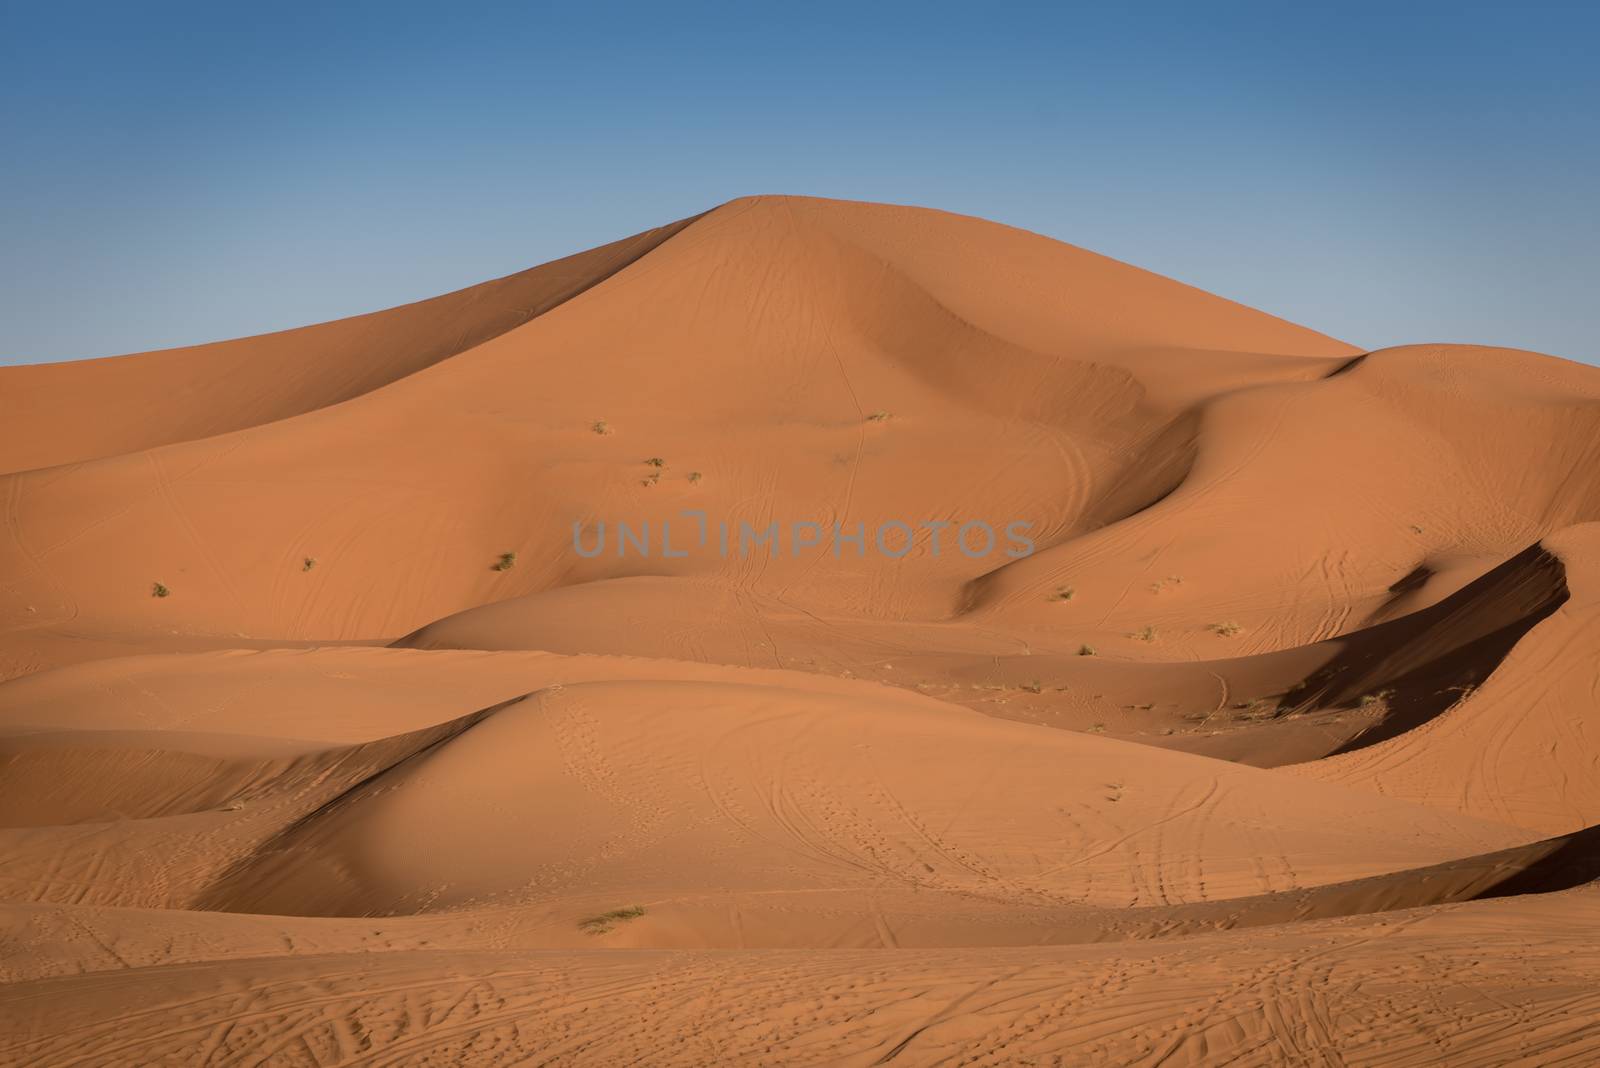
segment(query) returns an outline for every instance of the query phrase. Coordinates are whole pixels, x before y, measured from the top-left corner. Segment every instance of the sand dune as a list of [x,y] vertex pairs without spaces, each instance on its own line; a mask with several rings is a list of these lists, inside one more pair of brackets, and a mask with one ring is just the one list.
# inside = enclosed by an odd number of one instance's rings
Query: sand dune
[[[1072,246],[978,220],[910,208],[762,196],[429,302],[258,338],[0,374],[0,1064],[667,1063],[1584,1064],[1600,1056],[1599,961],[1574,931],[1595,921],[1600,782],[1594,611],[1600,553],[1600,371],[1531,353],[1440,344],[1369,352]],[[961,539],[975,521],[998,534],[981,553]]]
[[687,220],[458,292],[378,313],[240,340],[91,361],[6,367],[0,377],[0,471],[15,472],[134,452],[281,420],[365,394],[518,327],[609,277],[681,230]]
[[[1495,848],[1528,836],[1336,789],[1287,794],[1282,779],[1264,772],[1178,753],[1152,753],[1115,740],[1009,724],[941,706],[889,708],[870,699],[801,695],[770,686],[641,681],[572,685],[506,706],[445,744],[371,781],[273,843],[267,862],[243,866],[210,904],[235,911],[370,915],[580,894],[602,913],[607,896],[644,895],[652,913],[629,931],[648,929],[676,896],[715,894],[717,910],[740,909],[747,894],[869,898],[875,890],[941,892],[1018,903],[1140,906],[1243,896],[1328,882]],[[533,814],[548,814],[537,838],[516,843],[517,829]],[[1268,827],[1268,815],[1280,806],[1294,812]]]
[[1600,726],[1595,723],[1595,695],[1600,692],[1600,665],[1588,651],[1596,637],[1597,595],[1600,591],[1600,525],[1588,524],[1566,529],[1548,541],[1549,550],[1562,560],[1573,595],[1517,644],[1497,671],[1434,718],[1372,746],[1292,770],[1308,777],[1368,789],[1436,807],[1554,833],[1566,833],[1600,820]]

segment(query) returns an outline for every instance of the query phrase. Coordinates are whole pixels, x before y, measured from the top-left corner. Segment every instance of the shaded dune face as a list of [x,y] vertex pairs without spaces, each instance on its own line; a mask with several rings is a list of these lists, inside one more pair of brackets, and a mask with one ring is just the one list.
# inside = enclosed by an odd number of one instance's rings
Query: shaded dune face
[[[1043,236],[930,210],[761,196],[431,301],[299,330],[178,350],[0,372],[0,1066],[109,1063],[1014,1064],[1589,1063],[1600,1050],[1600,959],[1575,932],[1595,923],[1600,862],[1600,371],[1532,353],[1446,344],[1367,351]],[[1030,553],[967,553],[923,524],[1025,524]],[[868,531],[860,553],[792,544],[795,523]],[[880,552],[869,532],[899,522],[914,530],[905,552]],[[739,525],[782,531],[778,549],[737,550]],[[618,551],[621,522],[651,533],[652,551]],[[574,526],[612,538],[595,554],[574,547]]]
[[1482,683],[1526,633],[1569,599],[1562,562],[1538,544],[1494,569],[1445,600],[1392,623],[1380,624],[1338,642],[1338,653],[1285,697],[1286,704],[1325,707],[1376,697],[1386,706],[1382,720],[1339,749],[1343,752],[1378,744],[1426,723]]

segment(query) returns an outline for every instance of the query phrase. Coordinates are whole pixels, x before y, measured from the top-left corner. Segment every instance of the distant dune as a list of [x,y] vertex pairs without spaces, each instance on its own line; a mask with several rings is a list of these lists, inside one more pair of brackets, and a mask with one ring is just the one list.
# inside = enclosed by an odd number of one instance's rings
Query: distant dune
[[1043,236],[932,210],[761,196],[428,302],[257,338],[0,373],[0,1065],[815,1064],[1586,1064],[1600,1061],[1600,828],[1600,370],[1522,351],[1432,344],[1370,352]]

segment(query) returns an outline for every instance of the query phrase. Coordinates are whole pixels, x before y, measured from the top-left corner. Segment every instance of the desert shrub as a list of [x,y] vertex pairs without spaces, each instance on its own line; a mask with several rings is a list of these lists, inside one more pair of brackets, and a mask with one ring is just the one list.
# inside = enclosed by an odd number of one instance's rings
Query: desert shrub
[[593,935],[600,935],[610,932],[619,923],[642,916],[647,912],[643,906],[634,905],[617,909],[580,921],[579,928],[586,933]]

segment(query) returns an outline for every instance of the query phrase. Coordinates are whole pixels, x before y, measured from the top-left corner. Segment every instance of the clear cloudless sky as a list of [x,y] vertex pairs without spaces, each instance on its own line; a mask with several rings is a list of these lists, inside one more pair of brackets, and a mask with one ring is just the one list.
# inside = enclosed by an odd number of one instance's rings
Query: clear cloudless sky
[[694,3],[116,2],[0,0],[0,363],[105,355],[241,336],[392,306],[521,269],[753,193],[794,193],[933,206],[1022,226],[1162,273],[1368,347],[1427,341],[1492,342],[1600,363],[1600,5],[1526,2],[1245,3]]

